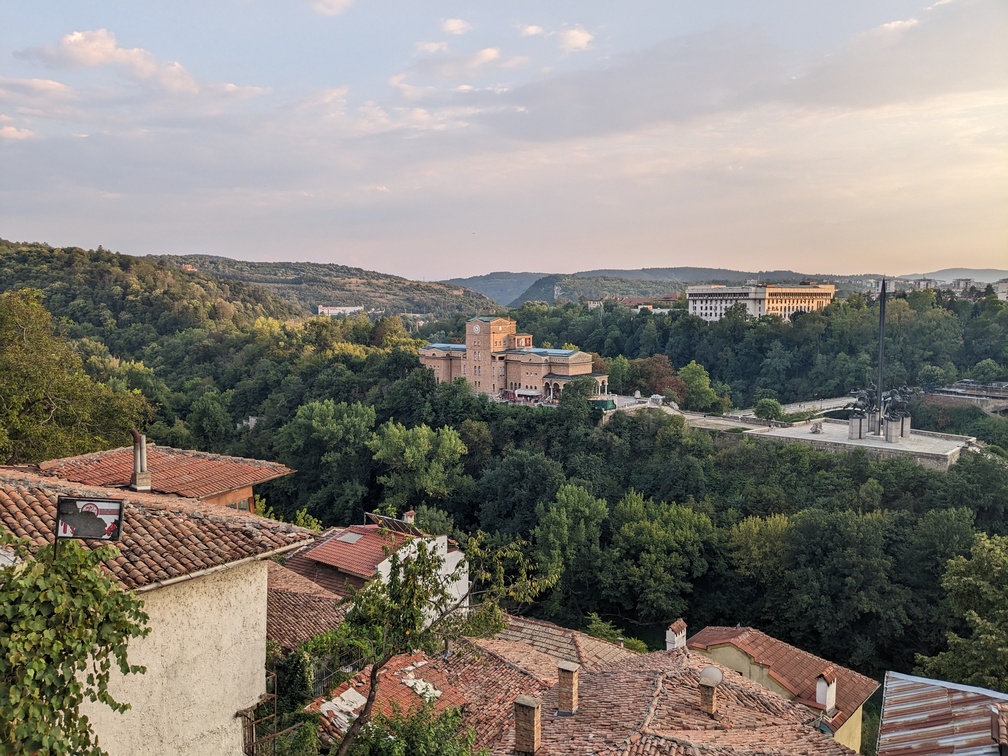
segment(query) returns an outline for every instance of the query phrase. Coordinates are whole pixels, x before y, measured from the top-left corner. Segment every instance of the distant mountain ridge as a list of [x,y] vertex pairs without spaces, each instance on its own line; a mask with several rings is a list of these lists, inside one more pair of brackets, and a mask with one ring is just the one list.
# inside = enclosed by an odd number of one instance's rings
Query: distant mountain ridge
[[1008,270],[994,269],[950,268],[940,270],[928,273],[915,273],[903,275],[899,278],[929,278],[947,282],[957,279],[972,279],[984,283],[991,283],[1008,278]]
[[336,264],[304,262],[252,262],[208,255],[162,255],[155,258],[160,262],[177,267],[188,265],[202,272],[221,279],[239,281],[265,288],[306,313],[316,314],[319,306],[361,306],[368,310],[383,310],[389,314],[414,313],[439,317],[460,313],[491,313],[500,310],[499,304],[484,294],[457,284],[413,281],[402,277]]
[[794,282],[825,277],[788,270],[758,271],[742,271],[718,268],[683,266],[681,267],[626,269],[602,269],[560,274],[497,272],[480,276],[450,279],[448,283],[464,286],[481,292],[502,304],[517,306],[526,301],[541,300],[553,303],[556,286],[565,299],[592,298],[607,296],[651,296],[683,290],[686,285],[704,282],[730,284],[738,284],[753,279],[763,282]]
[[480,292],[502,305],[506,305],[516,299],[537,280],[548,274],[532,272],[513,273],[509,272],[494,272],[486,274],[464,278],[447,279],[444,283],[461,286]]

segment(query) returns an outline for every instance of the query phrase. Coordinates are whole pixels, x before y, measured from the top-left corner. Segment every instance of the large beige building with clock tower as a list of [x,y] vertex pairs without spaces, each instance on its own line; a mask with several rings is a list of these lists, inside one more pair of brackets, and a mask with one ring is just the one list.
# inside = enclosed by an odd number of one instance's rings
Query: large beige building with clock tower
[[531,334],[517,333],[517,323],[509,318],[484,316],[471,319],[466,324],[465,344],[432,343],[419,350],[421,364],[432,369],[439,382],[450,382],[460,377],[465,379],[474,390],[488,395],[527,401],[557,401],[566,383],[578,377],[587,376],[595,379],[598,394],[607,393],[607,375],[592,372],[592,356],[579,350],[539,348],[533,346]]

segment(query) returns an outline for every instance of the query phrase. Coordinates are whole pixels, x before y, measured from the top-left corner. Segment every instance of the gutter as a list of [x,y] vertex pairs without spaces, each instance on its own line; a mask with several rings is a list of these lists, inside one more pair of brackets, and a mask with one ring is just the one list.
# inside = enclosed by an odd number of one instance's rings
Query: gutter
[[243,565],[252,562],[266,559],[303,547],[306,541],[299,541],[268,552],[247,557],[235,561],[213,566],[205,569],[147,584],[141,587],[133,589],[136,593],[143,593],[160,588],[169,586]]

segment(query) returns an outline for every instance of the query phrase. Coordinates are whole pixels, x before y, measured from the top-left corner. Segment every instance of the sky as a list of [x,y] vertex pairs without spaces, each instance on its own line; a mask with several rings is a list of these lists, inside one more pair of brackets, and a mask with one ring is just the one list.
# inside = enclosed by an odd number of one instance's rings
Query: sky
[[364,0],[31,0],[0,4],[0,238],[144,254],[210,254],[248,260],[331,262],[428,281],[503,271],[568,272],[606,268],[701,266],[754,270],[789,268],[810,273],[913,273],[951,267],[1008,268],[1008,6],[1007,0],[620,0],[475,2]]

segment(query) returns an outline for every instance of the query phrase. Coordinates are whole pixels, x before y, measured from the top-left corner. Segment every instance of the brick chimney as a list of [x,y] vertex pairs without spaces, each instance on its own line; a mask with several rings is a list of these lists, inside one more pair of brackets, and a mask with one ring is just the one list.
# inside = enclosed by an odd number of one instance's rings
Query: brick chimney
[[413,510],[409,510],[403,513],[403,521],[408,524],[414,524],[416,512]]
[[565,661],[558,664],[558,715],[563,716],[572,716],[578,711],[578,690],[579,664]]
[[130,429],[134,440],[133,450],[134,462],[134,468],[130,484],[130,489],[136,491],[151,491],[151,476],[147,469],[146,444],[145,436],[141,434],[135,429]]
[[824,708],[826,714],[830,716],[836,711],[836,696],[837,678],[834,666],[829,664],[816,678],[816,702]]
[[520,694],[514,701],[515,729],[514,752],[516,756],[532,756],[539,750],[541,739],[541,700]]
[[685,648],[686,644],[686,630],[687,626],[684,620],[680,617],[671,624],[666,632],[666,650]]
[[699,678],[700,709],[713,718],[717,718],[717,689],[723,678],[723,672],[715,665],[709,665],[701,671]]
[[710,680],[701,679],[699,683],[700,701],[700,709],[711,716],[715,715],[717,711],[717,683]]

